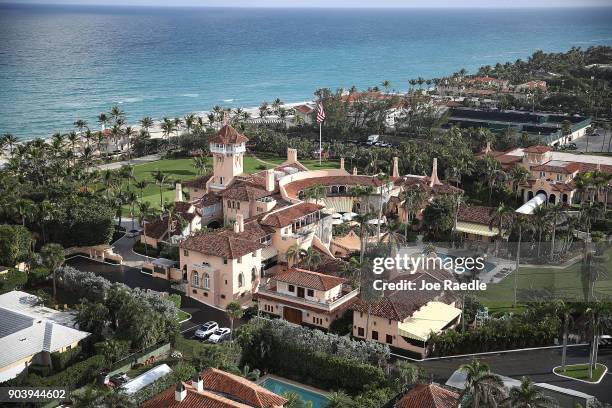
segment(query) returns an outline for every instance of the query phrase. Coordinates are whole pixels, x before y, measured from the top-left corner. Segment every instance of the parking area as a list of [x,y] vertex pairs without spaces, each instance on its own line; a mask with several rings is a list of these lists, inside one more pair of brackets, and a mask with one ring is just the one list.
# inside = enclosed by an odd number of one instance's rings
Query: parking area
[[576,150],[573,152],[581,152],[585,153],[587,152],[591,153],[596,152],[612,152],[612,131],[604,132],[603,129],[599,129],[597,134],[590,136],[584,136],[574,141],[576,145]]

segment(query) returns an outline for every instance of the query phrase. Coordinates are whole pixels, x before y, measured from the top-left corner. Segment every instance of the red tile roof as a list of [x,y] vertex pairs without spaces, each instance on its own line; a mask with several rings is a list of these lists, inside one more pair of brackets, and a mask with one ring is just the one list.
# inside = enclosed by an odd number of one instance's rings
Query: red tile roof
[[456,408],[459,398],[459,394],[442,387],[436,384],[417,384],[404,395],[395,405],[396,408]]
[[273,227],[283,227],[292,224],[297,219],[320,210],[325,207],[312,203],[303,202],[295,205],[290,206],[269,214],[262,218],[261,224]]
[[307,105],[301,105],[294,107],[295,110],[305,114],[309,114],[313,112],[314,110],[314,109]]
[[292,268],[287,271],[276,274],[271,278],[279,281],[321,291],[327,291],[340,285],[348,281],[347,279],[297,268]]
[[183,182],[182,185],[183,187],[194,188],[202,189],[206,188],[206,185],[208,181],[212,176],[212,174],[208,174]]
[[490,214],[494,207],[478,206],[464,206],[466,205],[460,207],[457,216],[458,221],[487,225],[488,226],[493,218]]
[[204,233],[191,236],[179,244],[179,248],[196,251],[203,254],[231,259],[235,259],[244,256],[264,247],[259,241],[248,240],[248,236],[242,233],[237,233],[232,230],[223,230],[219,232]]
[[223,191],[218,194],[225,199],[230,199],[242,201],[249,201],[254,200],[271,195],[273,193],[268,191],[262,186],[251,181],[245,181],[240,180],[233,182]]
[[286,399],[242,377],[213,368],[209,368],[201,374],[205,390],[199,392],[188,383],[183,383],[187,392],[186,398],[180,402],[175,401],[175,385],[150,399],[143,404],[143,408],[157,408],[176,407],[181,408],[185,407],[191,408],[281,408],[287,403]]
[[248,142],[249,140],[247,137],[241,134],[235,129],[230,125],[224,125],[216,134],[209,139],[209,142],[224,144],[240,144]]
[[561,173],[568,174],[572,174],[580,170],[580,164],[573,162],[567,162],[563,165],[552,165],[547,163],[537,166],[533,166],[530,170],[543,171]]
[[292,197],[296,197],[299,191],[318,184],[325,186],[330,186],[334,185],[343,186],[368,186],[377,187],[382,185],[385,183],[376,176],[356,175],[347,175],[345,176],[333,176],[315,177],[291,182],[285,185],[285,189],[288,195]]
[[533,153],[542,154],[547,152],[552,151],[552,148],[548,146],[538,145],[536,146],[531,146],[524,149],[523,150],[524,152],[529,153]]

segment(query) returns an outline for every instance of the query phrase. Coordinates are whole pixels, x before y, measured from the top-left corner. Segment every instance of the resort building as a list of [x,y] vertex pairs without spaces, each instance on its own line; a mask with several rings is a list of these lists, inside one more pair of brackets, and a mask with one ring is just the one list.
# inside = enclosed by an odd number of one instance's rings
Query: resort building
[[315,111],[314,107],[306,104],[302,104],[294,107],[293,109],[295,117],[299,117],[301,119],[297,119],[302,123],[308,125],[314,122]]
[[[578,187],[574,181],[578,174],[588,172],[598,171],[608,174],[612,174],[612,158],[603,156],[581,155],[555,151],[548,146],[539,145],[526,148],[517,148],[506,151],[492,151],[489,146],[475,157],[480,158],[488,155],[496,159],[504,170],[509,170],[517,166],[521,166],[529,171],[529,178],[526,183],[519,185],[520,193],[525,202],[540,194],[544,194],[547,202],[569,204],[576,203],[581,200]],[[605,189],[601,189],[594,197],[596,201],[606,202]],[[612,202],[612,189],[608,189],[608,197],[607,202]]]
[[404,281],[413,283],[419,290],[405,290],[385,291],[383,295],[369,305],[360,299],[352,305],[353,313],[353,336],[366,340],[375,341],[388,345],[393,349],[406,351],[423,357],[427,355],[428,341],[432,333],[439,333],[447,329],[455,327],[460,321],[462,306],[452,292],[441,290],[421,290],[423,283],[441,283],[445,280],[455,281],[453,274],[445,269],[430,268],[413,274],[396,276],[391,282],[398,283]]
[[143,233],[140,237],[141,242],[153,247],[158,247],[162,241],[171,242],[175,242],[181,238],[189,235],[201,229],[202,219],[199,211],[197,211],[196,206],[192,203],[182,201],[182,195],[181,184],[176,184],[176,200],[174,204],[174,213],[170,216],[166,215],[153,221],[147,221]]
[[[584,116],[504,110],[487,110],[467,108],[454,108],[449,110],[449,117],[448,124],[465,128],[487,128],[494,132],[500,132],[506,129],[512,129],[519,133],[525,132],[529,135],[538,139],[541,144],[553,146],[566,144],[585,135],[587,129],[591,124],[591,119]],[[569,122],[571,132],[564,135],[563,128],[564,122]]]
[[[490,214],[494,209],[493,207],[479,206],[472,206],[462,205],[457,212],[457,222],[455,230],[463,235],[464,239],[470,241],[476,241],[486,243],[493,241],[496,237],[500,236],[500,232],[498,226],[492,223],[494,217]],[[502,231],[502,235],[506,231]]]
[[242,377],[213,368],[209,368],[197,375],[189,382],[182,382],[165,390],[141,404],[143,408],[199,407],[222,408],[283,408],[288,400]]
[[460,397],[459,393],[450,390],[434,383],[428,384],[416,384],[409,390],[395,403],[394,408],[456,408],[458,405]]
[[273,275],[266,284],[260,287],[257,295],[259,311],[274,315],[296,324],[306,324],[322,328],[329,329],[331,323],[342,315],[357,298],[360,289],[353,289],[346,279],[307,270],[295,268]]
[[75,347],[90,334],[75,328],[75,317],[73,313],[58,311],[39,305],[39,300],[36,296],[20,291],[11,291],[0,296],[0,350],[4,350],[0,355],[0,382],[6,381],[17,376],[33,365],[52,367],[51,353],[62,352]]

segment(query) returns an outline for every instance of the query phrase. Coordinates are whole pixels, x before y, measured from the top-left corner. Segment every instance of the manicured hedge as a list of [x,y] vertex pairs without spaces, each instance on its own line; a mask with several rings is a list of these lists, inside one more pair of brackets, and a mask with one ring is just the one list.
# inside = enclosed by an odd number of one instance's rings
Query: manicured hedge
[[57,352],[51,353],[51,358],[52,366],[54,371],[62,371],[68,366],[75,362],[82,350],[81,346],[78,346],[64,352]]
[[101,355],[96,355],[81,362],[77,363],[54,375],[40,379],[38,385],[48,387],[66,387],[72,389],[78,388],[93,380],[97,375],[105,366],[105,357]]

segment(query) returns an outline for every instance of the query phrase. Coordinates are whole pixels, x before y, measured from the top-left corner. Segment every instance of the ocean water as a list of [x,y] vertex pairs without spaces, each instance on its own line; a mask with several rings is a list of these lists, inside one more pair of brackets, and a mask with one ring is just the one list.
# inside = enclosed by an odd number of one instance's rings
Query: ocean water
[[47,136],[53,132],[70,130],[75,119],[86,119],[97,130],[96,115],[117,103],[126,112],[129,121],[147,115],[157,118],[180,115],[209,109],[216,104],[224,106],[256,106],[263,100],[270,101],[277,97],[289,102],[310,99],[317,87],[375,86],[388,79],[396,90],[406,90],[410,78],[447,75],[463,67],[471,71],[482,65],[528,57],[534,50],[561,51],[573,46],[612,45],[612,8],[586,9],[474,10],[214,9],[0,5],[0,133],[11,132],[22,137]]

